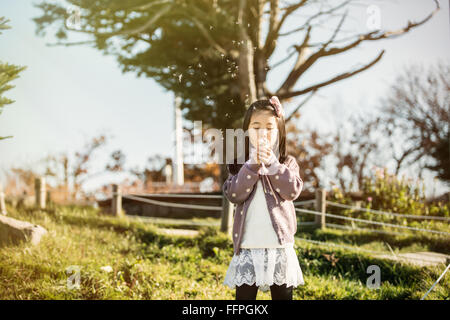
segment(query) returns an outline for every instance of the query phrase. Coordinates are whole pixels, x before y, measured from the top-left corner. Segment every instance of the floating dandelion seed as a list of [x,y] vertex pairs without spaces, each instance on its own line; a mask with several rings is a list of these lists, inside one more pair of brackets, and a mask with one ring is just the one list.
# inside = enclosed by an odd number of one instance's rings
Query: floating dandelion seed
[[198,67],[201,68],[202,66],[202,64],[200,63],[198,63]]
[[196,48],[195,46],[194,50],[198,50],[197,46]]
[[181,73],[178,77],[179,82],[181,82],[182,75]]
[[210,25],[210,30],[214,29],[212,28],[214,27]]

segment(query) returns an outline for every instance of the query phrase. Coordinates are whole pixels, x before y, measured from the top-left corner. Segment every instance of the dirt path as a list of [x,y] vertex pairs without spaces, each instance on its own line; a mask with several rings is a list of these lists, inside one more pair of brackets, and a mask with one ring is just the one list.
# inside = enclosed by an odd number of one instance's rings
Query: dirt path
[[422,266],[436,265],[443,264],[447,265],[450,261],[450,255],[440,253],[432,252],[416,252],[412,253],[404,253],[396,254],[396,256],[392,255],[378,255],[377,257],[395,260],[397,261],[401,260],[406,261],[410,263]]
[[165,234],[180,236],[188,236],[193,237],[197,236],[199,232],[196,230],[183,229],[167,228],[158,228],[159,231]]

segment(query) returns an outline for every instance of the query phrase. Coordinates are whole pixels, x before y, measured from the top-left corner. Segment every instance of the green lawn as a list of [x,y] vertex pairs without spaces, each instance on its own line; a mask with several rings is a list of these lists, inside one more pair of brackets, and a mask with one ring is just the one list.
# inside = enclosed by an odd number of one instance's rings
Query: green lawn
[[[235,292],[222,284],[232,253],[232,240],[212,226],[200,228],[200,234],[196,238],[164,235],[152,224],[121,219],[99,215],[97,209],[66,206],[58,206],[45,210],[30,209],[18,211],[8,206],[9,216],[41,225],[49,231],[39,245],[5,245],[0,248],[0,299],[234,299]],[[419,299],[428,290],[444,269],[443,265],[436,267],[420,267],[373,257],[369,254],[345,249],[331,248],[296,240],[296,247],[306,284],[294,290],[294,299]],[[360,232],[325,230],[317,230],[309,232],[299,232],[299,237],[327,241],[331,241],[378,251],[387,251],[385,241],[397,251],[432,249],[448,252],[448,240],[438,237],[426,238],[417,236],[406,239],[389,235],[376,235]],[[427,299],[450,299],[450,274],[447,274],[429,295]],[[378,265],[381,270],[381,288],[371,289],[366,286],[368,265]],[[65,270],[70,266],[78,266],[80,270],[80,288],[68,289],[67,282],[69,275]],[[323,254],[334,253],[337,260],[334,266]],[[270,299],[270,292],[265,293],[259,292],[257,299]],[[105,266],[113,267],[111,272],[101,270]]]

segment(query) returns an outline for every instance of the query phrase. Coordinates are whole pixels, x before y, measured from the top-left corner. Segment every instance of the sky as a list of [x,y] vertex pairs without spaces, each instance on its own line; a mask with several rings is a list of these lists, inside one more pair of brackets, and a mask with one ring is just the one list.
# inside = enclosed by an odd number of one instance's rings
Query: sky
[[[106,56],[87,46],[58,47],[45,45],[56,41],[51,36],[39,37],[35,35],[35,25],[32,19],[42,13],[32,5],[38,0],[1,0],[0,5],[0,16],[8,17],[11,28],[0,34],[0,60],[28,68],[12,83],[16,87],[5,93],[6,97],[13,99],[15,103],[6,106],[0,116],[0,136],[15,136],[0,142],[0,182],[4,180],[4,172],[12,166],[23,166],[36,167],[42,158],[64,152],[71,154],[78,150],[90,139],[101,134],[108,134],[113,139],[96,155],[93,170],[101,170],[112,152],[121,148],[127,158],[126,167],[144,168],[149,157],[158,154],[170,158],[174,152],[171,143],[174,121],[173,114],[174,96],[151,79],[139,78],[130,73],[123,74],[114,58]],[[336,57],[323,59],[307,72],[296,85],[294,89],[300,89],[370,61],[383,49],[387,51],[381,61],[370,69],[356,76],[327,87],[319,92],[302,111],[298,125],[316,129],[325,133],[334,130],[354,112],[368,113],[376,106],[377,100],[385,94],[398,73],[409,64],[420,63],[427,65],[450,58],[449,1],[439,1],[441,8],[437,15],[424,25],[399,38],[365,43],[349,53]],[[350,34],[367,32],[373,4],[379,13],[381,28],[389,30],[405,26],[408,20],[416,21],[423,18],[434,9],[433,1],[422,0],[360,1],[361,5],[349,8],[349,21],[343,30]],[[274,90],[282,83],[291,66],[292,60],[270,71],[267,83],[269,89]],[[276,51],[270,61],[271,65],[284,58],[289,46],[302,40],[304,35],[296,34],[279,41]],[[120,175],[101,175],[85,185],[87,190],[104,183],[118,182],[124,177]],[[313,34],[313,43],[325,39],[338,22],[330,20]],[[283,32],[297,27],[309,12],[302,12],[288,20]],[[284,106],[288,114],[305,97],[300,97]],[[331,162],[321,176],[327,181],[327,173],[336,172]],[[432,173],[426,175],[426,183],[434,185]],[[438,195],[447,190],[443,185],[437,184]],[[414,168],[406,174],[415,177]]]

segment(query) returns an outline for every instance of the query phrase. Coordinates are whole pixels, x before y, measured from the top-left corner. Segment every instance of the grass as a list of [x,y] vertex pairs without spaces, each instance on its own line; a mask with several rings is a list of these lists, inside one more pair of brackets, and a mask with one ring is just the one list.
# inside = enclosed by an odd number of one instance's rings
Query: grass
[[[68,206],[57,206],[46,210],[30,209],[17,210],[8,206],[9,216],[41,225],[49,231],[37,247],[23,243],[16,245],[9,244],[0,247],[0,299],[230,299],[235,299],[235,291],[221,284],[233,253],[231,239],[213,227],[202,227],[197,237],[172,236],[160,233],[154,224],[99,215],[98,210],[86,207]],[[296,249],[305,279],[305,285],[294,289],[294,299],[420,299],[444,270],[445,266],[425,268],[373,257],[368,254],[345,249],[325,247],[296,239]],[[357,232],[326,230],[316,230],[306,233],[298,233],[300,237],[326,241],[332,241],[355,246],[360,243],[365,248],[381,251],[386,240],[397,250],[439,248],[446,250],[448,244],[439,238],[407,240],[395,236],[373,235]],[[426,299],[450,299],[450,275],[446,275]],[[367,275],[366,270],[369,265],[379,265],[381,272],[381,288],[372,290],[366,286]],[[80,269],[80,289],[70,289],[67,284],[71,273],[65,272],[70,265]],[[258,292],[257,300],[271,299],[270,292]],[[102,271],[103,266],[111,266],[112,272]],[[325,254],[333,254],[337,261],[333,261]]]

